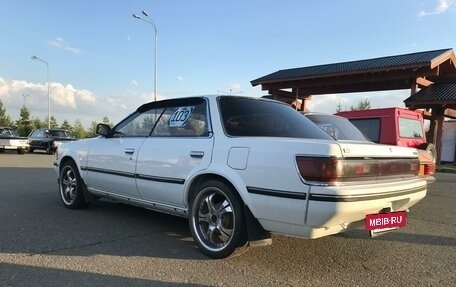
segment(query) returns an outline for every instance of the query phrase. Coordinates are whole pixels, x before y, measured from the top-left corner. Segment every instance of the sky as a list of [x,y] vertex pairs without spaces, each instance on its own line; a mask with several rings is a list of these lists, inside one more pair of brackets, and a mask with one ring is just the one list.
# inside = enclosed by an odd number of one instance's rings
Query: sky
[[[365,1],[237,0],[224,1],[218,0],[59,0],[0,0],[0,24],[2,28],[0,50],[0,98],[8,114],[16,121],[23,104],[29,109],[33,118],[46,119],[48,110],[47,71],[49,65],[50,97],[50,111],[60,125],[65,119],[71,123],[79,119],[87,128],[92,121],[99,122],[106,116],[115,124],[135,110],[139,105],[153,100],[154,80],[154,26],[131,16],[146,11],[157,27],[157,99],[224,93],[258,97],[267,94],[258,86],[253,88],[249,82],[278,70],[358,60],[456,47],[456,0],[401,0]],[[318,95],[309,102],[309,110],[334,114],[338,103],[344,108],[357,105],[363,99],[369,99],[372,107],[404,107],[403,100],[411,94],[409,90],[367,93]],[[49,63],[31,60],[34,55]]]

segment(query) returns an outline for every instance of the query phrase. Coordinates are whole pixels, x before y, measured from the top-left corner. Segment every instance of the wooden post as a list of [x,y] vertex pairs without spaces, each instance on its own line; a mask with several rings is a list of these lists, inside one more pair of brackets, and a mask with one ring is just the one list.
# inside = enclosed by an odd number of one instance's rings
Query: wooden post
[[[437,165],[439,165],[441,160],[442,142],[443,123],[444,121],[444,109],[443,107],[441,108],[436,108],[435,114],[437,117],[437,131],[435,143],[437,153],[436,164]],[[433,108],[433,112],[434,114],[434,110]]]

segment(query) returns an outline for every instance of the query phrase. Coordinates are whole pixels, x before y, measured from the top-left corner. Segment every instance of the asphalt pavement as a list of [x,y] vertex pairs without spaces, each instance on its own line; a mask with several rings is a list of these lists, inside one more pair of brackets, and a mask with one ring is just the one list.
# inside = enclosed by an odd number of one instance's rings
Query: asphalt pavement
[[97,201],[85,210],[68,210],[60,202],[52,156],[40,153],[20,155],[9,153],[0,153],[0,286],[242,286],[456,286],[456,173],[438,173],[436,182],[430,185],[426,198],[410,209],[406,228],[371,239],[365,230],[357,229],[341,234],[313,240],[307,240],[275,235],[271,246],[251,248],[236,256],[221,260],[213,260],[202,255],[192,240],[187,220],[143,209],[105,201]]

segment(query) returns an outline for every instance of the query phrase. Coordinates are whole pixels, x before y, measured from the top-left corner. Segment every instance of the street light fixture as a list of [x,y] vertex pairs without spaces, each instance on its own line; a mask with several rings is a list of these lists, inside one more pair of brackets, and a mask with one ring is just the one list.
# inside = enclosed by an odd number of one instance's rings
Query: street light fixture
[[151,18],[146,11],[142,11],[141,14],[148,18],[146,19],[145,19],[136,14],[131,15],[136,19],[138,19],[143,21],[149,24],[153,27],[154,31],[154,80],[154,101],[156,101],[157,89],[157,35],[158,33],[157,28],[155,23]]
[[45,63],[47,67],[47,82],[48,105],[48,129],[50,129],[50,71],[48,62],[34,55],[30,58],[33,60],[39,61]]

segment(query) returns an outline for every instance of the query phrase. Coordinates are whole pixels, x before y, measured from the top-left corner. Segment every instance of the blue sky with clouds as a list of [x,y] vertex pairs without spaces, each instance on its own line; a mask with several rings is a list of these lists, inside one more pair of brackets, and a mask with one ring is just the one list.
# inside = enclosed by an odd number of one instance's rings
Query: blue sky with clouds
[[[100,121],[106,115],[115,123],[143,103],[152,99],[153,87],[154,46],[152,26],[133,18],[132,14],[146,10],[158,27],[158,99],[180,96],[208,94],[224,91],[240,92],[244,95],[259,96],[264,94],[259,87],[252,88],[249,81],[281,69],[364,59],[438,49],[456,47],[456,0],[314,1],[286,0],[282,1],[264,0],[260,1],[238,0],[132,0],[128,1],[76,0],[72,1],[56,0],[0,0],[0,26],[3,32],[0,48],[0,97],[8,113],[16,120],[23,103],[29,108],[33,117],[45,118],[47,112],[46,65],[30,59],[33,54],[49,62],[51,85],[51,112],[60,124],[65,119],[71,122],[79,118],[87,126],[92,121]],[[367,96],[374,107],[401,106],[410,91],[389,91],[380,93],[367,93],[314,96],[309,104],[312,110],[333,113],[339,101],[343,106],[354,105]]]

